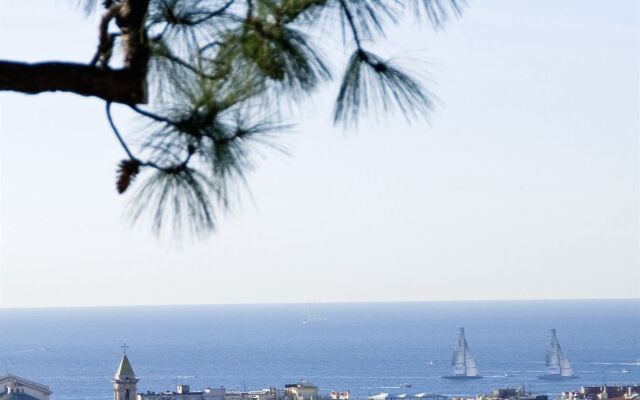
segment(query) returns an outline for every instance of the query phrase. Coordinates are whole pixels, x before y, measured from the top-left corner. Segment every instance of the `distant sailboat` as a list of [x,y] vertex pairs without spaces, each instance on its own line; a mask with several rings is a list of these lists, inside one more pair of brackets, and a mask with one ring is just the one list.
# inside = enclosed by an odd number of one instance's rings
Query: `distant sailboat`
[[302,320],[302,324],[306,324],[318,322],[322,322],[327,320],[327,318],[320,315],[317,310],[317,307],[311,307],[314,305],[310,302],[308,302],[307,307],[306,319]]
[[444,376],[441,378],[450,379],[478,379],[483,377],[478,375],[478,371],[465,337],[464,328],[459,328],[454,341],[454,346],[452,364],[453,374],[449,376]]
[[541,379],[553,380],[578,378],[574,374],[573,370],[558,341],[555,329],[551,329],[549,332],[549,341],[547,347],[546,358],[547,374],[538,377]]

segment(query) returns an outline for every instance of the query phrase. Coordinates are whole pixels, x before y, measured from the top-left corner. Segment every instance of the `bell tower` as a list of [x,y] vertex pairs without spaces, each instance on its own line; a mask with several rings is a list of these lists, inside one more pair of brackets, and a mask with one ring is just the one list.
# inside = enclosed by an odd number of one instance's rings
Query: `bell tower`
[[124,350],[123,355],[117,370],[116,370],[113,382],[114,392],[114,400],[136,400],[137,394],[137,385],[138,379],[136,379],[135,374],[126,354],[126,343],[122,346]]

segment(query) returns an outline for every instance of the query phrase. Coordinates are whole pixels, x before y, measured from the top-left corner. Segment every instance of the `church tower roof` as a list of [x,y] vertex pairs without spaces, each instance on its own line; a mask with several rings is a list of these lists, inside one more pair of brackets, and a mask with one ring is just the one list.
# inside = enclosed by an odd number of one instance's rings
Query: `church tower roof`
[[115,380],[123,381],[130,380],[135,380],[135,374],[131,365],[126,355],[127,354],[123,354],[122,358],[114,376]]

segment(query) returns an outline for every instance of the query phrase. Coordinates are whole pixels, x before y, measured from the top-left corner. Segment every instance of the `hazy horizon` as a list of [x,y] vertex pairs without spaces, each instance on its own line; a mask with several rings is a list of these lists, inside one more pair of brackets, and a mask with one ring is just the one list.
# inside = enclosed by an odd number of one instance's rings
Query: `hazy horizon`
[[[444,30],[419,29],[408,21],[391,30],[380,51],[411,67],[424,66],[427,87],[441,99],[429,121],[407,125],[400,115],[382,120],[371,114],[355,132],[333,127],[330,113],[337,88],[335,84],[302,103],[294,120],[299,125],[276,142],[288,146],[290,156],[267,150],[257,158],[241,203],[229,214],[220,216],[217,232],[203,241],[176,244],[160,241],[144,229],[132,229],[122,215],[126,198],[115,193],[115,170],[124,155],[106,122],[103,101],[61,93],[33,96],[0,92],[0,304],[1,308],[200,304],[271,304],[391,301],[538,300],[640,298],[640,2],[567,1],[563,2],[509,2],[492,0],[469,3],[462,18],[451,21]],[[27,1],[5,0],[0,10],[0,58],[27,62],[51,60],[88,62],[95,51],[99,14],[86,18],[68,2],[44,2],[35,7]],[[123,131],[132,136],[137,125],[117,107],[115,113]],[[336,51],[335,72],[340,75],[346,53]]]
[[560,303],[583,302],[640,302],[640,298],[620,298],[577,298],[555,299],[493,299],[445,300],[418,300],[374,301],[329,301],[317,302],[313,301],[301,302],[281,302],[243,303],[216,303],[152,304],[101,305],[46,306],[27,307],[23,306],[13,307],[0,307],[0,310],[65,310],[90,308],[103,309],[134,308],[160,308],[183,307],[251,306],[291,306],[300,305],[321,306],[325,305],[329,306],[340,305],[373,305],[378,304],[382,305],[434,303],[540,303],[556,302]]
[[[138,379],[138,393],[164,392],[183,382],[195,390],[223,386],[228,390],[251,390],[272,387],[280,388],[303,379],[313,383],[326,395],[331,390],[350,390],[351,399],[363,400],[382,391],[394,396],[406,393],[408,398],[423,392],[445,395],[491,393],[495,388],[524,387],[536,394],[554,394],[588,385],[637,383],[640,379],[640,341],[635,332],[640,330],[639,300],[604,302],[451,303],[323,305],[310,309],[302,304],[286,306],[240,306],[149,308],[91,308],[0,311],[0,317],[7,328],[0,337],[0,368],[47,385],[53,390],[55,398],[113,400],[112,378],[122,356],[122,344],[127,343],[127,355]],[[461,382],[440,378],[451,373],[452,349],[457,330],[464,326],[470,350],[483,379]],[[578,378],[570,381],[537,379],[545,372],[546,349],[551,328],[557,329],[557,336]],[[411,388],[401,387],[402,383],[410,384]]]

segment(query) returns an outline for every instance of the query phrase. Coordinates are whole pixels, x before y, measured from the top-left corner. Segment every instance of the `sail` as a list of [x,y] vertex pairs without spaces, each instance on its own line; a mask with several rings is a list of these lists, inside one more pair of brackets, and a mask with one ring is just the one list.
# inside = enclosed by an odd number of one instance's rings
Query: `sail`
[[547,348],[546,361],[547,371],[548,375],[557,375],[565,377],[570,377],[574,375],[571,366],[558,341],[555,329],[551,329],[548,336],[550,336]]
[[550,375],[560,375],[560,361],[558,347],[559,349],[559,345],[554,328],[549,331],[549,339],[547,347],[546,359],[547,373]]
[[560,363],[560,375],[564,377],[570,377],[574,375],[572,368],[560,345],[558,344],[558,351]]
[[465,337],[464,328],[459,328],[454,341],[454,345],[452,361],[453,376],[466,376],[473,377],[478,375],[478,371],[474,360],[469,349],[469,347]]
[[466,359],[465,354],[467,347],[466,340],[464,334],[464,328],[460,328],[457,333],[454,340],[454,345],[452,361],[452,365],[453,375],[466,375]]
[[465,375],[468,376],[477,376],[478,372],[477,368],[467,344],[465,339],[465,364],[466,368]]

